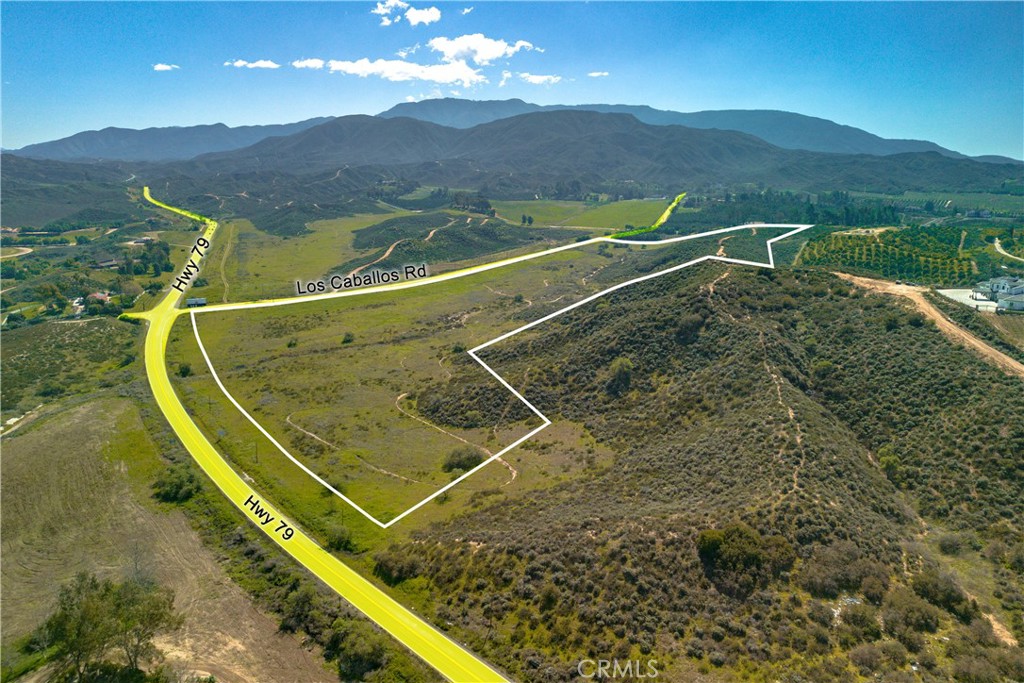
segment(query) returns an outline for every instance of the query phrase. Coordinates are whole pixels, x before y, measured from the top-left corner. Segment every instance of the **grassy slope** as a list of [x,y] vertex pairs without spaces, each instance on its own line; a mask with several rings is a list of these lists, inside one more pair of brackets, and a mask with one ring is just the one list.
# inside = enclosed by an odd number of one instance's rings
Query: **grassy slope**
[[[358,256],[360,252],[353,247],[354,232],[388,219],[388,214],[362,214],[354,216],[311,223],[308,234],[296,237],[280,237],[258,230],[248,221],[238,220],[227,222],[224,226],[226,239],[218,241],[204,266],[203,276],[208,282],[207,287],[194,290],[214,301],[220,301],[223,297],[222,270],[229,283],[228,301],[243,301],[295,294],[295,279],[317,279],[337,264]],[[224,253],[228,249],[228,258],[224,262]],[[395,212],[392,216],[409,215]]]

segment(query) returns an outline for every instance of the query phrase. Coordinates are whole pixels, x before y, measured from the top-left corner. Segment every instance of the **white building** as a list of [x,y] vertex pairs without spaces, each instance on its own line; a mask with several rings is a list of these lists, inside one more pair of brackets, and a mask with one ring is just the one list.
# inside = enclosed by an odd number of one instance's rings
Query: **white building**
[[1018,293],[999,297],[997,304],[998,309],[1017,311],[1024,311],[1024,293]]
[[973,290],[973,298],[984,298],[993,301],[999,301],[1007,296],[1014,296],[1024,294],[1024,279],[1016,277],[1002,276],[981,282],[976,285]]

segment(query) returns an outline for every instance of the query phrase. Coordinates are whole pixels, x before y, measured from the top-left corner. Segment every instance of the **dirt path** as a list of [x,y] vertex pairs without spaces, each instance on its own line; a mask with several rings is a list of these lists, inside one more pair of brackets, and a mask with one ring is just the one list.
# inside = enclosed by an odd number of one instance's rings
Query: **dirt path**
[[[792,494],[800,488],[799,479],[799,473],[806,463],[806,451],[803,444],[803,433],[801,425],[792,406],[785,401],[782,394],[783,379],[773,368],[769,361],[766,343],[763,332],[759,332],[760,342],[764,356],[763,364],[766,371],[773,382],[777,393],[777,401],[781,407],[786,409],[790,424],[795,428],[794,435],[797,447],[800,452],[800,461],[793,467],[792,476],[793,487]],[[781,463],[785,446],[784,444],[774,458]],[[783,428],[782,432],[783,436],[788,436]]]
[[[492,293],[502,297],[510,298],[514,298],[515,295],[513,295],[503,292],[494,289],[488,285],[485,284],[484,287]],[[524,298],[523,301],[525,301],[528,307],[534,305],[532,301]]]
[[[363,465],[376,472],[394,478],[413,483],[422,484],[423,482],[400,475],[374,465],[361,457],[357,454],[353,454]],[[335,450],[339,450],[336,445],[303,428],[295,423],[291,419],[291,413],[286,418],[286,423],[304,434],[325,445]]]
[[219,273],[223,288],[222,303],[228,303],[228,296],[229,284],[225,273],[226,263],[235,243],[236,231],[232,225],[228,223],[228,233],[224,251],[220,263]]
[[392,244],[388,249],[383,256],[372,262],[359,267],[349,273],[349,276],[355,275],[367,268],[388,258],[396,247],[406,239],[400,239]]
[[325,445],[333,449],[337,449],[337,446],[323,439],[317,435],[303,428],[295,423],[291,419],[291,413],[286,418],[286,423],[304,434]]
[[891,282],[855,276],[842,273],[834,274],[860,287],[876,292],[901,296],[912,301],[919,311],[935,322],[936,326],[951,339],[977,352],[985,359],[1006,372],[1024,378],[1024,364],[1000,352],[949,320],[932,304],[924,296],[927,288],[895,284]]
[[7,253],[0,256],[0,260],[14,258],[32,253],[33,249],[26,247],[10,247],[9,249],[17,250],[17,253]]
[[425,242],[429,242],[434,235],[440,230],[448,227],[455,223],[456,218],[452,218],[447,224],[438,228],[432,229],[424,240]]
[[994,241],[994,245],[997,251],[1001,254],[1009,258],[1019,261],[1024,262],[1024,258],[1019,257],[1012,254],[1006,251],[1002,246],[999,239],[997,237]]
[[[401,407],[400,401],[408,395],[407,392],[399,395],[395,401],[395,407],[403,414],[419,422],[459,441],[475,448],[479,448],[485,452],[489,456],[493,456],[492,452],[486,448],[472,443],[458,435],[448,431],[422,418],[407,411]],[[510,474],[510,479],[501,485],[503,487],[514,482],[518,475],[517,471],[512,465],[500,457],[496,460],[509,470]]]
[[718,249],[715,256],[723,257],[727,256],[726,255],[725,242],[733,237],[732,235],[721,238],[718,241]]

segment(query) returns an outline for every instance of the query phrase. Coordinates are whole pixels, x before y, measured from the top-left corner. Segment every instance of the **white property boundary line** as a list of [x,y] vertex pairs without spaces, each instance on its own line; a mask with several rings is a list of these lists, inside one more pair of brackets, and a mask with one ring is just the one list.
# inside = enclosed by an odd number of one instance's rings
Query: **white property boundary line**
[[[423,279],[403,282],[392,285],[342,291],[310,296],[207,307],[188,310],[197,343],[216,384],[233,405],[284,455],[312,478],[376,525],[386,529],[417,510],[544,429],[552,423],[549,419],[477,355],[479,351],[625,287],[678,271],[705,261],[716,261],[775,269],[773,250],[774,243],[808,229],[813,225],[775,224],[758,223],[738,226],[656,241],[634,240],[600,237],[539,252]],[[387,522],[381,522],[310,469],[290,453],[256,420],[245,410],[226,388],[216,371],[201,339],[196,321],[196,313],[280,306],[326,299],[369,294],[421,286],[475,274],[566,250],[603,242],[636,245],[662,245],[751,228],[794,228],[789,231],[766,241],[769,259],[768,263],[708,255],[612,286],[468,350],[468,354],[537,416],[541,419],[542,424]]]

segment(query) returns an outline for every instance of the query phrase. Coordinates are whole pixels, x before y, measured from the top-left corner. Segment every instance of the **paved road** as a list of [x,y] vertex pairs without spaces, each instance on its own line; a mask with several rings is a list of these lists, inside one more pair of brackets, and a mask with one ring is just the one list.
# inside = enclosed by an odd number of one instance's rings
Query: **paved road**
[[[376,586],[323,549],[245,482],[227,463],[192,420],[174,391],[168,375],[165,357],[168,339],[174,322],[184,311],[176,307],[184,294],[171,287],[166,296],[150,311],[133,315],[149,322],[145,344],[145,363],[148,379],[158,405],[179,438],[202,469],[226,496],[285,551],[354,606],[449,680],[459,683],[476,683],[505,682],[505,678],[471,653],[394,600]],[[195,214],[153,200],[148,187],[144,189],[144,197],[157,206],[204,223],[207,227],[203,236],[212,242],[218,223]],[[258,501],[262,514],[257,514],[247,501]],[[287,530],[291,530],[291,538],[285,538]]]

